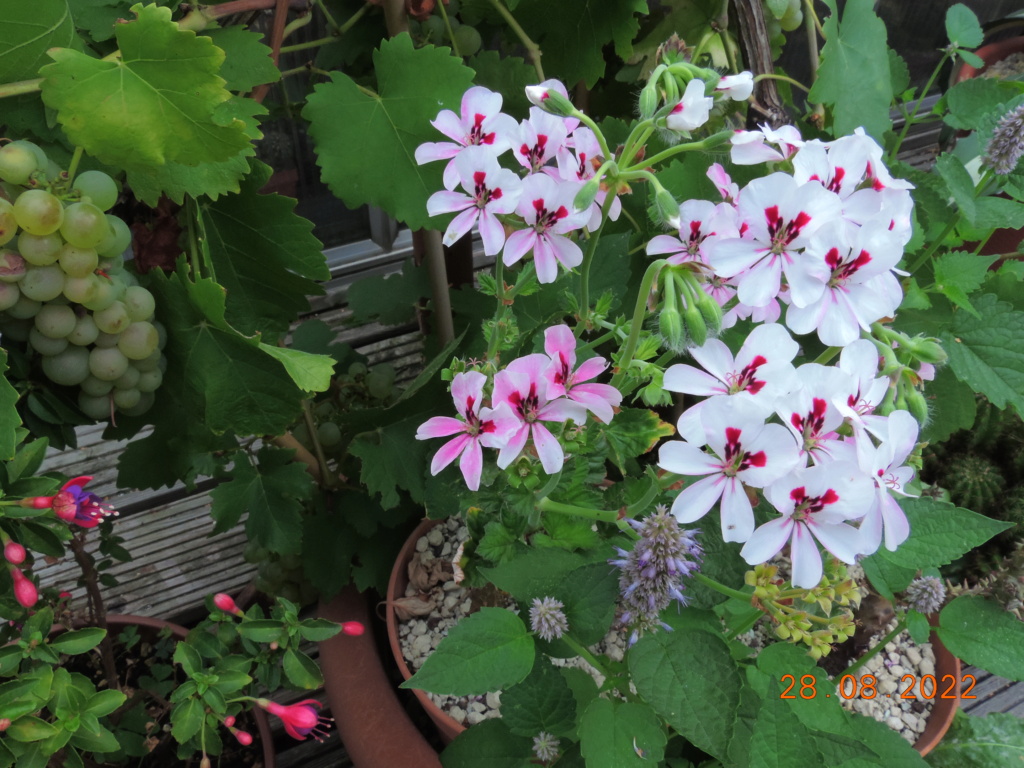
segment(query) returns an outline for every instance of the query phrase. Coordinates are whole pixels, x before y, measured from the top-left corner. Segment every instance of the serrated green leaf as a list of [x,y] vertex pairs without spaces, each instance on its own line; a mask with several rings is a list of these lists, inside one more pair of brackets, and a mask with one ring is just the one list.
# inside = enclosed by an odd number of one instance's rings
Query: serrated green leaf
[[1012,85],[999,79],[982,77],[968,79],[954,85],[946,93],[944,98],[947,109],[943,115],[944,122],[954,128],[962,130],[973,130],[977,128],[985,116],[1002,104],[1013,98],[1018,92]]
[[980,69],[984,67],[986,63],[980,56],[970,51],[963,49],[956,49],[956,55],[958,56],[967,64],[978,69]]
[[49,61],[45,53],[49,48],[70,46],[75,36],[75,31],[67,0],[42,0],[32,3],[8,2],[3,5],[3,23],[0,27],[0,82],[7,83],[38,77],[39,68]]
[[[14,388],[6,376],[1,376],[0,381],[0,433],[0,460],[6,460],[14,457],[18,441],[16,437],[16,429],[21,426],[21,420],[15,407],[19,398],[18,392]],[[0,372],[7,372],[7,350],[0,350]],[[10,477],[12,482],[18,478]],[[45,447],[46,441],[41,440]]]
[[330,384],[335,362],[331,357],[307,353],[299,350],[259,343],[260,349],[281,362],[285,369],[299,388],[309,392],[319,392],[327,390]]
[[401,274],[365,277],[354,283],[349,295],[349,303],[355,322],[377,321],[384,325],[397,325],[412,320],[415,314],[415,308],[421,299],[430,294],[429,279],[426,270],[416,267],[410,258],[403,263]]
[[929,641],[932,629],[928,621],[927,616],[915,610],[908,610],[907,615],[907,628],[914,642],[920,645]]
[[1020,414],[1024,414],[1024,312],[1015,311],[1011,304],[999,301],[995,295],[987,294],[974,300],[974,305],[982,319],[975,318],[962,312],[954,313],[950,330],[939,335],[949,356],[949,365],[959,379],[987,397],[996,407],[1005,408],[1009,402]]
[[821,765],[821,758],[810,732],[780,698],[778,682],[772,678],[758,712],[751,737],[750,754],[750,768],[787,768],[798,764]]
[[441,162],[418,166],[413,155],[418,144],[444,139],[430,124],[442,108],[457,109],[463,93],[471,84],[473,72],[445,48],[426,47],[415,50],[409,34],[402,34],[383,42],[373,58],[377,82],[377,94],[369,94],[348,76],[334,71],[331,82],[320,84],[308,98],[302,116],[310,122],[309,132],[316,144],[317,161],[327,186],[351,209],[363,204],[379,205],[414,230],[432,225],[426,210],[427,197],[441,188]]
[[939,636],[952,654],[964,661],[1011,680],[1024,681],[1024,624],[994,601],[979,596],[964,595],[955,599],[943,608],[940,614]]
[[580,555],[556,549],[537,549],[531,548],[517,556],[492,568],[480,568],[481,573],[497,587],[510,594],[521,604],[528,604],[532,599],[554,594],[559,585],[574,571],[585,564],[584,558]]
[[1002,228],[1019,229],[1024,227],[1024,204],[1013,200],[1000,197],[984,196],[976,200],[974,217],[969,221],[975,228],[984,230]]
[[91,39],[96,42],[102,42],[114,38],[114,27],[118,20],[123,14],[124,5],[118,0],[68,0],[76,28],[86,31]]
[[63,633],[48,642],[50,647],[61,653],[71,655],[84,653],[97,646],[106,635],[106,630],[96,627],[90,627],[79,630],[75,630]]
[[[240,332],[250,334],[260,331],[284,332],[297,315],[309,309],[307,296],[323,294],[322,290],[314,281],[330,278],[319,240],[312,235],[312,223],[294,213],[295,201],[275,194],[263,195],[258,192],[270,177],[271,169],[262,163],[251,161],[252,171],[242,184],[239,194],[223,196],[200,206],[217,281],[226,288],[225,320]],[[320,391],[304,385],[296,381],[303,390]]]
[[551,594],[563,603],[570,634],[585,647],[597,643],[606,635],[614,618],[616,601],[618,594],[618,571],[606,562],[588,564],[571,572]]
[[484,608],[463,619],[453,627],[417,672],[400,687],[415,688],[436,693],[455,695],[475,695],[506,688],[522,681],[532,671],[535,655],[534,642],[522,620],[510,611],[498,608]]
[[932,768],[1006,768],[1020,762],[1024,751],[1024,720],[1011,713],[992,712],[983,716],[971,716],[959,710],[950,729],[929,755],[928,761]]
[[648,705],[637,703],[620,703],[607,699],[600,698],[594,700],[585,711],[581,720],[579,733],[582,753],[588,768],[645,768],[653,764],[657,765],[663,759],[667,737],[656,713]]
[[957,3],[947,10],[945,20],[945,28],[949,41],[953,46],[971,49],[976,48],[981,45],[984,39],[984,33],[976,16],[965,4]]
[[532,737],[543,731],[562,737],[574,735],[577,717],[575,697],[566,680],[544,655],[538,655],[532,671],[522,682],[503,691],[501,701],[501,718],[514,734]]
[[601,427],[612,453],[611,458],[621,469],[625,469],[625,465],[628,460],[647,453],[664,437],[674,434],[675,430],[671,425],[661,420],[654,411],[634,408],[624,408],[615,415],[610,424]]
[[883,547],[877,553],[891,563],[905,569],[923,569],[947,564],[978,546],[1012,525],[932,498],[901,498],[900,503],[910,525],[910,536],[893,553]]
[[[757,668],[768,676],[769,680],[779,685],[785,686],[781,679],[785,675],[792,675],[799,683],[806,674],[815,678],[814,688],[817,692],[813,698],[804,699],[800,697],[785,700],[804,728],[832,733],[846,733],[848,726],[848,717],[841,706],[839,698],[834,693],[835,685],[826,671],[815,664],[801,647],[788,643],[773,643],[764,648],[757,657]],[[771,690],[766,681],[764,689],[758,691],[766,701],[772,697]],[[781,702],[778,686],[773,697]],[[825,699],[825,694],[832,692],[832,696]]]
[[398,489],[402,488],[410,494],[415,502],[422,500],[424,491],[424,475],[428,466],[427,455],[429,448],[424,442],[415,440],[416,429],[425,419],[418,415],[376,429],[353,440],[349,448],[351,454],[361,459],[360,480],[372,494],[379,494],[384,509],[390,509],[399,503]]
[[297,687],[303,689],[317,689],[323,685],[323,678],[317,665],[309,656],[294,648],[290,648],[284,653],[283,664],[284,672],[290,682]]
[[593,530],[592,524],[584,520],[560,514],[548,513],[542,517],[544,532],[535,533],[530,541],[534,547],[555,547],[571,551],[591,549],[599,544],[601,538],[599,533]]
[[261,84],[276,82],[282,77],[271,56],[272,50],[262,42],[262,35],[238,24],[226,27],[206,30],[203,34],[211,38],[216,46],[224,51],[226,55],[219,73],[226,81],[225,86],[231,91],[246,92]]
[[916,576],[917,570],[902,567],[883,556],[880,551],[859,561],[869,581],[878,593],[893,603],[896,599],[893,594],[903,591]]
[[910,87],[910,77],[909,68],[905,59],[892,48],[888,48],[888,53],[892,90],[894,94],[900,94]]
[[[824,22],[825,44],[821,52],[821,63],[816,80],[808,97],[812,102],[832,105],[833,120],[832,131],[834,136],[846,135],[861,126],[877,140],[882,141],[884,133],[892,127],[889,110],[893,95],[886,41],[887,33],[885,25],[874,12],[872,0],[855,0],[846,3],[840,20],[836,0],[825,0],[832,13]],[[856,72],[858,77],[850,78],[851,72]]]
[[189,698],[172,709],[170,720],[172,727],[172,734],[178,743],[184,743],[197,734],[202,726],[205,717],[204,706],[199,698]]
[[487,719],[459,734],[445,749],[440,757],[442,765],[446,768],[521,768],[532,755],[532,739],[512,734],[501,719]]
[[962,161],[953,154],[947,153],[939,156],[935,162],[935,169],[946,184],[949,191],[965,218],[969,221],[973,221],[975,217],[977,195],[972,178],[965,168]]
[[955,251],[936,258],[934,262],[936,289],[956,304],[962,307],[975,316],[980,318],[967,296],[978,289],[986,278],[988,269],[996,260],[997,256],[984,256],[962,251]]
[[170,8],[136,5],[137,19],[117,26],[115,33],[121,55],[117,61],[103,61],[67,48],[49,50],[54,62],[42,68],[42,96],[46,104],[57,111],[57,118],[71,141],[102,162],[118,167],[129,165],[160,166],[167,162],[197,163],[223,161],[245,149],[249,142],[241,120],[222,125],[213,118],[217,106],[231,97],[218,74],[224,55],[209,39],[182,30],[172,21]]
[[301,551],[302,517],[302,501],[310,496],[313,490],[313,482],[304,465],[293,460],[293,452],[265,445],[257,455],[257,465],[253,464],[244,452],[236,452],[229,480],[211,491],[212,504],[211,513],[217,522],[215,532],[221,532],[236,525],[243,512],[247,511],[246,530],[249,537],[268,549],[281,554],[296,554]]
[[726,644],[719,638],[707,632],[682,628],[672,632],[660,632],[641,638],[628,653],[628,665],[638,692],[666,721],[693,744],[715,756],[724,759],[727,753],[730,729],[721,727],[723,723],[732,723],[739,705],[741,682],[740,674]]

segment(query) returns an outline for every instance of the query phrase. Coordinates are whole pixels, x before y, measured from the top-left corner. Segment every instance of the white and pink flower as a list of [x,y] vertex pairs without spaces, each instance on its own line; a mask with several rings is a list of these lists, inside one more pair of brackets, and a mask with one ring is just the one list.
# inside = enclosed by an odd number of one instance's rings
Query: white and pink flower
[[878,446],[874,446],[867,435],[862,435],[858,441],[858,464],[875,482],[876,492],[860,527],[864,542],[864,554],[870,554],[877,550],[883,539],[887,549],[893,551],[909,537],[910,527],[905,514],[890,492],[909,497],[907,489],[915,474],[914,469],[904,464],[916,446],[919,429],[918,421],[907,411],[897,410],[889,414],[887,421],[888,433]]
[[538,281],[542,283],[552,283],[558,277],[558,263],[570,270],[582,264],[583,254],[579,246],[564,235],[584,226],[589,218],[588,211],[576,212],[572,204],[581,185],[566,182],[558,183],[545,174],[535,174],[524,179],[517,211],[528,227],[514,232],[508,237],[503,254],[504,265],[511,266],[533,250]]
[[714,105],[714,98],[706,96],[706,85],[704,81],[694,78],[688,84],[679,103],[675,105],[666,118],[666,125],[669,130],[681,132],[691,132],[701,127],[708,121],[711,109]]
[[611,422],[615,409],[621,404],[622,394],[612,385],[587,382],[601,374],[609,365],[602,357],[591,357],[573,371],[576,361],[576,338],[567,325],[558,325],[545,330],[545,351],[552,361],[545,373],[548,383],[548,394],[553,398],[563,396],[581,405],[605,425]]

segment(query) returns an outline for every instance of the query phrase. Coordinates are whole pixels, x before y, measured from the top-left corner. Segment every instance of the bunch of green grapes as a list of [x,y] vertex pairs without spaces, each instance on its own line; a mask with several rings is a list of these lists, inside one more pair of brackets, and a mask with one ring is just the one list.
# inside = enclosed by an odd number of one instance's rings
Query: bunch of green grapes
[[[765,3],[765,17],[769,38],[773,39],[785,32],[790,32],[799,28],[804,21],[802,0],[787,0],[784,9],[781,2]],[[775,15],[780,11],[781,15]]]
[[99,171],[83,171],[69,184],[68,175],[55,166],[38,146],[26,141],[13,141],[0,148],[0,330],[5,342],[24,342],[38,357],[42,373],[55,384],[77,388],[78,407],[91,419],[112,418],[115,410],[130,415],[142,414],[153,404],[155,390],[161,385],[166,362],[161,353],[166,334],[154,319],[155,299],[125,268],[123,254],[132,241],[128,225],[107,212],[117,201],[118,188],[111,176]]
[[[444,6],[448,21],[446,25],[439,9],[422,21],[410,20],[410,34],[417,40],[436,45],[450,45],[453,40],[461,56],[471,56],[477,53],[482,46],[482,38],[480,32],[474,27],[461,22],[457,16],[459,9],[459,0],[451,0]],[[452,31],[450,37],[448,31],[449,25]]]

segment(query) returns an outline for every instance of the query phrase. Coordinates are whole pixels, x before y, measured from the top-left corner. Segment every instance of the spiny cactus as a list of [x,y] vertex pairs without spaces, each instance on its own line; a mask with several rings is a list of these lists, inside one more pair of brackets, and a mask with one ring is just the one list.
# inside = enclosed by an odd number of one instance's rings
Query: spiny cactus
[[947,593],[950,599],[965,594],[988,596],[1000,603],[1008,611],[1014,614],[1019,620],[1024,621],[1024,542],[1019,542],[1014,551],[1002,561],[999,566],[973,586],[969,586],[966,582],[959,584],[948,584]]
[[943,483],[949,490],[955,504],[985,514],[992,508],[1006,485],[1006,481],[1000,472],[998,466],[988,458],[972,454],[959,456],[947,466]]

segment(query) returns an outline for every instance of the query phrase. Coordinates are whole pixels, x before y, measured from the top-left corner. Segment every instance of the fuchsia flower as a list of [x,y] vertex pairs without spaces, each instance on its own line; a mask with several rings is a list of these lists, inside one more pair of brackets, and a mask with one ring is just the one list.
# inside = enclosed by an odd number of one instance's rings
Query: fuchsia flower
[[331,719],[320,715],[318,711],[322,705],[317,700],[309,699],[290,705],[286,706],[263,698],[255,700],[258,706],[282,720],[286,733],[293,738],[303,740],[308,736],[312,735],[315,740],[320,741],[328,734],[326,729]]
[[557,278],[559,262],[568,270],[581,265],[583,258],[582,249],[565,235],[584,226],[589,218],[588,211],[576,212],[572,201],[582,185],[570,183],[558,183],[545,174],[536,174],[526,178],[523,183],[517,211],[525,221],[527,228],[514,232],[508,237],[503,254],[504,265],[510,266],[522,259],[532,249],[539,283],[551,283]]
[[614,409],[621,404],[622,395],[614,386],[595,383],[584,383],[596,377],[607,368],[607,361],[599,357],[590,358],[573,371],[576,360],[576,339],[569,327],[563,324],[545,329],[545,352],[550,356],[552,363],[544,374],[549,384],[548,395],[553,398],[565,396],[581,405],[594,414],[596,418],[606,424],[612,420]]
[[433,417],[419,427],[415,437],[419,440],[457,435],[436,453],[431,464],[431,472],[434,476],[460,456],[460,469],[470,490],[478,491],[482,468],[482,447],[501,448],[519,427],[519,422],[507,405],[501,402],[494,408],[483,407],[483,388],[487,378],[483,373],[471,371],[456,374],[452,383],[451,392],[455,406],[462,419],[447,417]]
[[27,553],[24,546],[17,542],[9,541],[3,546],[4,557],[10,564],[19,565],[25,561]]
[[688,83],[681,100],[670,112],[666,119],[666,125],[669,130],[683,132],[689,132],[697,129],[704,125],[709,119],[710,110],[714,104],[714,98],[705,96],[706,85],[704,81],[695,78]]
[[92,480],[92,476],[80,476],[67,481],[53,497],[35,497],[22,500],[21,505],[37,509],[52,508],[56,516],[65,521],[86,528],[97,527],[107,516],[116,516],[117,512],[94,493],[84,490],[84,486]]
[[29,608],[35,605],[38,600],[38,591],[36,585],[28,578],[14,565],[10,565],[9,572],[13,582],[13,591],[17,602],[25,608]]
[[231,596],[224,593],[217,593],[213,598],[214,605],[221,611],[238,616],[245,615],[237,606]]

